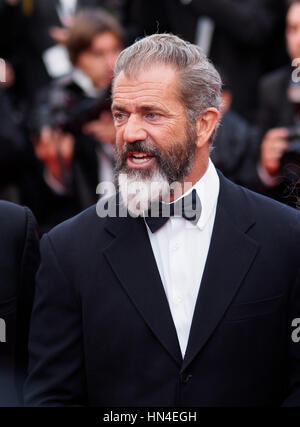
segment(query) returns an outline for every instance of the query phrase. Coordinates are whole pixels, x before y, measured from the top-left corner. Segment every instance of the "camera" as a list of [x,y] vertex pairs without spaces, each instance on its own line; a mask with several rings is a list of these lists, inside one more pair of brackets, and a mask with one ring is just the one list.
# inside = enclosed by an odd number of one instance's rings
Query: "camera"
[[287,138],[289,142],[289,144],[282,157],[280,162],[281,170],[285,175],[285,173],[289,167],[290,169],[292,165],[294,170],[299,168],[299,177],[300,175],[300,126],[293,126],[288,128],[289,133]]
[[85,96],[61,87],[56,87],[51,89],[47,95],[47,99],[41,101],[33,111],[31,117],[29,127],[30,132],[34,135],[38,135],[43,127],[48,126],[54,129],[58,129],[65,133],[70,133],[74,135],[82,132],[82,127],[89,122],[98,119],[102,111],[110,111],[111,107],[111,87],[107,88],[99,97],[94,98]]

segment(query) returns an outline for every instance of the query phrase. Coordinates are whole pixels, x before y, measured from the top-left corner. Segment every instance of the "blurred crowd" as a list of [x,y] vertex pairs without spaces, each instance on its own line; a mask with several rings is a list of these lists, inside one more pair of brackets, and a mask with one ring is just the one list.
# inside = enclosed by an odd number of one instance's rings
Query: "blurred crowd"
[[213,0],[207,1],[198,0],[0,0],[0,198],[29,206],[35,214],[43,232],[87,207],[97,201],[96,187],[100,181],[114,180],[114,128],[110,108],[110,94],[114,63],[121,50],[137,38],[157,32],[171,32],[201,46],[217,67],[224,81],[223,91],[222,118],[211,156],[216,166],[230,179],[253,190],[274,198],[295,208],[300,208],[300,82],[300,0]]

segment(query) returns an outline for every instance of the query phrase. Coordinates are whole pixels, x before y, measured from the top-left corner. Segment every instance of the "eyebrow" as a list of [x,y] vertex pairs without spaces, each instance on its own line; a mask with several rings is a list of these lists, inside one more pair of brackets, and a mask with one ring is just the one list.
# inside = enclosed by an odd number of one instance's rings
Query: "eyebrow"
[[162,108],[156,105],[143,105],[139,107],[140,110],[145,111],[154,111],[152,110],[158,111],[162,111],[160,112],[165,111]]
[[119,105],[112,105],[111,110],[114,111],[116,110],[121,111],[126,111],[125,108]]
[[[141,111],[155,111],[164,112],[166,111],[157,105],[153,105],[149,104],[151,105],[142,105],[138,107],[138,110]],[[127,109],[120,105],[112,105],[112,111],[120,111],[125,112],[126,110]]]

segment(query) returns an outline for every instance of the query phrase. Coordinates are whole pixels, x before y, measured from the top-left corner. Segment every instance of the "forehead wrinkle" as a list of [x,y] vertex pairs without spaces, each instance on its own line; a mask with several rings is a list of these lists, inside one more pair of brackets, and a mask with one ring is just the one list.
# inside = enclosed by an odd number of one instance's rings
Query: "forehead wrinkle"
[[167,88],[162,85],[159,85],[159,87],[140,88],[134,87],[131,88],[127,87],[119,88],[115,88],[113,95],[113,96],[122,95],[126,96],[127,94],[131,96],[132,96],[133,92],[138,98],[138,96],[142,96],[145,94],[153,93],[153,95],[157,94],[161,95],[161,94],[166,92]]
[[156,107],[162,109],[166,111],[170,111],[170,107],[167,102],[163,102],[164,100],[160,97],[162,96],[154,95],[150,96],[146,95],[140,95],[135,97],[134,98],[134,99],[120,96],[116,96],[113,101],[113,105],[112,108],[113,108],[117,105],[124,108],[134,108],[141,109],[146,106],[151,106],[155,108]]
[[138,95],[133,98],[131,97],[127,99],[127,96],[125,96],[119,95],[114,97],[114,101],[120,100],[124,100],[130,102],[137,100],[145,99],[146,102],[151,102],[151,100],[155,100],[155,102],[157,102],[161,103],[164,99],[161,98],[161,96],[153,94],[154,95],[149,95],[141,94],[143,95]]
[[178,76],[173,74],[163,81],[159,80],[154,75],[153,80],[150,76],[145,76],[145,80],[137,80],[130,79],[123,75],[119,75],[115,83],[113,91],[113,106],[118,105],[124,109],[140,109],[144,106],[140,104],[155,106],[156,105],[160,108],[170,113],[174,107],[174,101],[177,105],[177,102],[182,103],[179,97],[178,88]]
[[173,94],[178,94],[178,80],[179,76],[173,73],[173,74],[166,77],[164,81],[158,80],[156,76],[152,78],[148,76],[144,76],[146,80],[135,80],[131,78],[126,77],[126,75],[122,74],[117,77],[114,84],[113,91],[113,95],[117,92],[121,93],[135,91],[137,94],[141,91],[145,92],[150,91],[159,91],[160,94],[168,91]]
[[[119,84],[121,86],[129,88],[133,87],[134,88],[137,86],[145,85],[146,86],[150,85],[153,86],[153,85],[160,86],[166,86],[165,84],[159,81],[156,81],[150,80],[148,81],[132,81],[132,85],[129,80],[129,82]],[[117,86],[118,85],[118,82],[116,82],[115,86]]]
[[[149,103],[157,103],[161,105],[164,105],[168,103],[169,100],[171,102],[175,100],[179,102],[177,90],[173,90],[167,97],[165,87],[163,91],[159,89],[154,89],[152,88],[147,90],[143,89],[135,90],[131,91],[121,90],[115,90],[113,97],[113,103],[124,102],[130,104],[134,103],[134,101],[139,101],[143,100]],[[176,96],[172,99],[170,95]]]
[[136,98],[139,97],[149,96],[150,98],[151,96],[158,97],[162,97],[162,91],[160,90],[143,91],[145,90],[141,91],[124,91],[120,92],[116,91],[114,94],[114,97],[120,96],[121,97],[127,97],[127,96],[131,98],[133,94],[134,94]]

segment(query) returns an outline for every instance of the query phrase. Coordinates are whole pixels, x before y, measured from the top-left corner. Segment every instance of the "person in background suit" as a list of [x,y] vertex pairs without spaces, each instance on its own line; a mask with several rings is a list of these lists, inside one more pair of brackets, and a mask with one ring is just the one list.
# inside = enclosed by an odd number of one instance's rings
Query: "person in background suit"
[[197,0],[154,0],[150,2],[145,2],[141,0],[132,0],[130,12],[131,20],[131,26],[136,28],[136,33],[140,36],[148,35],[153,33],[168,31],[200,46],[218,68],[220,67],[226,74],[228,81],[233,93],[233,109],[249,121],[254,122],[256,118],[256,111],[258,100],[258,80],[267,71],[267,67],[277,66],[274,62],[274,58],[280,61],[278,66],[286,62],[286,58],[282,38],[283,31],[282,24],[285,8],[285,0],[213,0],[209,1]]
[[115,60],[122,49],[123,31],[117,20],[110,14],[99,8],[82,10],[74,16],[66,44],[70,58],[74,66],[73,72],[63,78],[57,80],[39,92],[34,103],[30,121],[31,133],[36,161],[34,167],[30,168],[24,178],[23,189],[23,203],[32,208],[43,231],[47,231],[53,226],[93,204],[97,201],[96,188],[99,180],[113,180],[113,145],[115,133],[110,107],[110,87]]
[[222,102],[220,110],[221,116],[220,126],[216,135],[211,152],[211,158],[215,166],[229,179],[238,184],[254,190],[260,181],[257,172],[257,164],[259,156],[259,137],[257,127],[250,124],[238,114],[231,109],[232,102],[233,98],[230,86],[226,82],[227,80],[221,70],[221,76],[223,81],[222,90]]
[[19,96],[30,106],[34,95],[41,89],[49,84],[54,79],[62,76],[71,70],[71,66],[68,61],[64,46],[67,36],[69,27],[72,23],[73,16],[84,8],[88,8],[103,7],[109,9],[113,9],[108,0],[19,0],[17,5],[21,19],[20,26],[18,29],[19,37],[18,54],[20,58],[17,77],[19,78],[20,89]]
[[[293,151],[292,142],[300,141],[297,135],[297,128],[299,134],[300,112],[300,98],[299,94],[300,88],[297,68],[299,64],[300,50],[300,0],[290,0],[286,19],[286,38],[287,48],[291,61],[296,61],[293,67],[289,65],[278,69],[267,75],[262,79],[260,87],[260,101],[258,119],[261,141],[259,168],[260,183],[258,189],[263,193],[299,209],[300,185],[300,151],[297,155],[297,150]],[[289,158],[285,156],[290,149]]]
[[23,160],[26,149],[26,141],[15,119],[15,115],[9,98],[7,92],[2,88],[0,88],[0,170],[0,197],[1,199],[5,198],[19,200],[17,185],[22,167]]
[[23,406],[23,385],[27,370],[28,354],[28,337],[29,323],[33,301],[35,277],[39,262],[39,246],[35,219],[29,209],[15,205],[9,202],[0,201],[0,320],[0,406]]
[[0,58],[5,58],[6,76],[5,82],[0,81],[0,85],[11,89],[15,82],[15,69],[19,62],[18,53],[18,43],[20,42],[19,35],[19,28],[22,23],[22,19],[18,3],[18,0],[0,0]]
[[55,228],[41,240],[41,265],[38,273],[29,344],[30,360],[24,395],[27,405],[49,406],[300,406],[300,346],[292,338],[292,321],[300,316],[300,214],[294,210],[236,185],[217,172],[209,156],[210,147],[219,119],[221,80],[217,71],[198,47],[170,34],[157,34],[141,39],[121,53],[115,65],[112,108],[116,130],[118,194],[101,202]]

